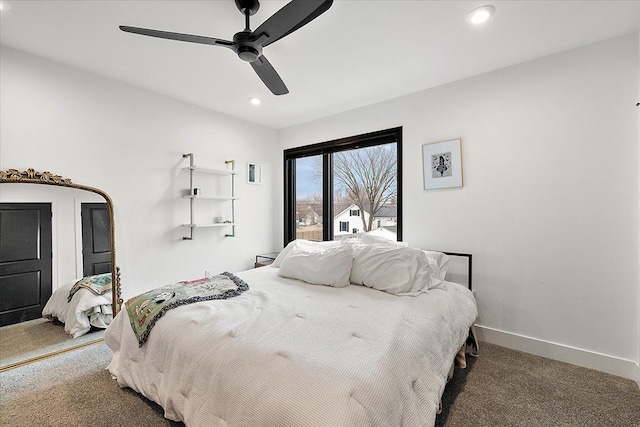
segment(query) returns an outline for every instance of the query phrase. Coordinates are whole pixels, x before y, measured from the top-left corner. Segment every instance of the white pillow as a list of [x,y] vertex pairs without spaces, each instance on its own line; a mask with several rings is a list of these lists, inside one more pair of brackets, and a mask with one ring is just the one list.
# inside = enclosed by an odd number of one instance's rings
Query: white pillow
[[386,230],[380,228],[363,234],[360,239],[363,244],[384,243],[390,244],[396,246],[403,247],[407,247],[409,243],[403,242],[397,242],[395,234]]
[[434,267],[435,272],[436,276],[439,280],[443,281],[445,277],[448,270],[448,266],[450,258],[445,254],[441,252],[423,250],[423,251]]
[[289,255],[293,248],[297,246],[304,245],[309,248],[315,248],[320,249],[342,245],[342,241],[313,241],[302,239],[296,239],[289,243],[278,255],[274,261],[270,266],[275,268],[280,267],[284,259]]
[[426,256],[421,250],[407,247],[395,247],[384,244],[370,244],[358,252],[354,259],[350,277],[351,283],[362,285],[397,295],[408,295],[415,296],[427,290],[434,274],[433,269]]
[[334,287],[345,287],[350,284],[349,279],[351,271],[353,259],[351,248],[347,245],[331,246],[320,247],[316,246],[308,246],[304,244],[295,245],[287,256],[282,262],[278,271],[279,276],[297,279],[313,284],[322,285],[326,285]]
[[349,238],[342,240],[342,241],[344,245],[350,247],[352,250],[353,257],[355,258],[360,251],[365,247],[369,245],[362,243],[360,238]]

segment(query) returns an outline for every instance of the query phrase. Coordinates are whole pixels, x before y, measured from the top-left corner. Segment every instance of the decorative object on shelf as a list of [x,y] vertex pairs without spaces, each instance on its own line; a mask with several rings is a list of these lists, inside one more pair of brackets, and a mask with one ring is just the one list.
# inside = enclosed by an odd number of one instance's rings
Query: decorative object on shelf
[[[190,213],[190,222],[187,224],[181,224],[185,227],[189,227],[190,231],[189,236],[183,237],[183,240],[194,240],[194,228],[217,227],[231,227],[231,233],[224,234],[227,237],[235,237],[235,203],[236,199],[235,192],[235,179],[236,173],[234,169],[235,161],[231,160],[225,161],[226,169],[215,169],[204,167],[199,167],[194,164],[194,157],[193,153],[183,154],[183,158],[189,158],[190,165],[181,169],[189,172],[189,188],[183,198],[189,199]],[[200,188],[194,187],[194,172],[198,172],[220,176],[229,176],[231,179],[231,192],[230,196],[201,196],[202,192]],[[221,216],[210,217],[212,222],[202,223],[200,224],[195,222],[195,198],[203,200],[209,200],[223,202],[228,200],[231,204],[231,219],[223,221]]]
[[247,182],[251,184],[262,184],[262,166],[258,164],[249,162],[247,170]]
[[455,139],[434,143],[426,144],[422,146],[423,163],[423,178],[425,190],[459,187],[463,186],[462,160],[461,157],[461,139]]

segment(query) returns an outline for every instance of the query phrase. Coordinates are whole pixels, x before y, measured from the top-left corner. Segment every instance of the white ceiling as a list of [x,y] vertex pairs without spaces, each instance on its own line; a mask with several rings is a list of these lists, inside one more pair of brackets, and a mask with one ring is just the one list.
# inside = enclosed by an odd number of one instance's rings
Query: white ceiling
[[[228,39],[244,28],[244,18],[238,11],[233,0],[127,1],[74,0],[68,1],[0,0],[5,6],[1,16],[0,43],[191,103],[277,129],[308,121],[450,82],[539,57],[637,31],[640,27],[640,1],[460,1],[336,0],[327,12],[301,29],[269,46],[263,52],[282,77],[291,92],[277,98],[268,91],[248,64],[241,61],[230,49],[152,38],[121,32],[117,26],[128,25]],[[484,4],[490,4],[497,8],[493,18],[482,27],[472,27],[465,22],[468,11]],[[251,27],[255,28],[284,5],[287,1],[266,0],[252,18]],[[260,106],[252,106],[247,100],[255,95],[263,100]]]

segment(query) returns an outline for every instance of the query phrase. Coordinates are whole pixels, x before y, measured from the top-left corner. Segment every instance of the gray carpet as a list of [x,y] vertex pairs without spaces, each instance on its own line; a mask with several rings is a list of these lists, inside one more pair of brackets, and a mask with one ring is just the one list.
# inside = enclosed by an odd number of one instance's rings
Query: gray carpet
[[464,371],[456,369],[454,378],[445,391],[443,398],[445,409],[436,422],[436,426],[578,426],[635,427],[640,426],[640,390],[635,382],[627,379],[486,343],[480,343],[480,355],[477,359],[469,358],[469,367]]
[[53,427],[92,426],[98,427],[137,426],[153,427],[158,426],[182,426],[164,419],[162,409],[129,389],[120,389],[105,368],[111,359],[112,351],[103,343],[99,343],[0,373],[0,426],[14,427],[49,426]]
[[22,361],[85,344],[103,338],[104,330],[93,329],[82,337],[74,338],[65,332],[63,323],[57,321],[53,322],[41,318],[0,328],[0,368]]
[[[470,360],[468,370],[457,370],[454,379],[448,386],[443,397],[444,411],[436,420],[436,426],[640,426],[640,391],[633,381],[484,343],[481,343],[481,357]],[[0,374],[0,426],[183,426],[163,418],[161,408],[128,389],[121,390],[105,369],[111,357],[111,352],[102,342]]]

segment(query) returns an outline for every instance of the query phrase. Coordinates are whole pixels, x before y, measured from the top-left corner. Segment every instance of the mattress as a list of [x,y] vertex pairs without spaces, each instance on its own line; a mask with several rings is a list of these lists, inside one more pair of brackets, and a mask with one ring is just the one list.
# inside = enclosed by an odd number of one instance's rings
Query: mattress
[[158,320],[146,343],[140,348],[130,325],[126,310],[121,310],[106,331],[105,342],[115,352],[108,369],[121,387],[129,387],[162,406],[168,419],[185,422],[187,426],[233,427],[252,426],[432,426],[452,361],[464,342],[477,314],[475,301],[470,291],[463,286],[448,282],[440,289],[431,290],[417,297],[392,295],[362,286],[352,285],[342,288],[313,285],[277,276],[277,268],[264,267],[236,274],[249,284],[249,290],[234,298],[196,303],[172,309]]

